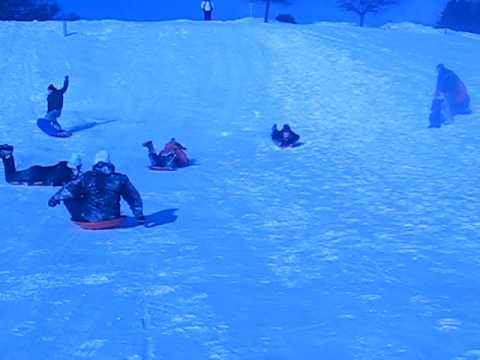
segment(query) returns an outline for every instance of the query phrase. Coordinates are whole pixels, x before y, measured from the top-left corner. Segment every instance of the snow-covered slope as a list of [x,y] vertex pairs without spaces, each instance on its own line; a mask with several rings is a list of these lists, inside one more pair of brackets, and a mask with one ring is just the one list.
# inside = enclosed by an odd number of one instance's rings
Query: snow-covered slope
[[[1,181],[0,312],[0,351],[3,360],[36,359],[149,359],[260,359],[277,360],[318,359],[480,359],[479,244],[480,217],[479,114],[458,118],[455,124],[438,130],[426,130],[437,62],[443,62],[467,81],[476,108],[480,88],[479,37],[403,25],[372,29],[329,23],[305,26],[267,25],[251,21],[200,23],[183,21],[159,23],[104,22],[71,23],[71,36],[63,38],[60,23],[0,23],[0,59],[2,92],[0,96],[0,143],[14,143],[18,168],[66,159],[72,151],[83,153],[88,167],[97,149],[108,148],[119,171],[127,173],[143,195],[146,213],[163,212],[170,215],[162,226],[99,232],[82,231],[70,222],[64,208],[49,209],[46,202],[55,189],[10,186]],[[46,86],[51,82],[60,85],[65,74],[72,76],[61,122],[66,128],[94,121],[112,121],[74,134],[70,139],[49,139],[35,127],[35,119],[45,112]],[[199,165],[172,173],[149,173],[142,141],[153,139],[159,146],[173,136],[186,145]],[[273,147],[268,137],[272,123],[289,122],[305,142],[303,147],[282,151]]]

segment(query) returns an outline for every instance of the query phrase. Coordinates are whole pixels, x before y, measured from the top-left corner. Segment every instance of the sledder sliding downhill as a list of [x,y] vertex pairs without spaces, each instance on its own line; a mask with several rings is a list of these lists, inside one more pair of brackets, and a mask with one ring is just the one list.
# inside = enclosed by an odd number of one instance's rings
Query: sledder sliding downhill
[[68,161],[61,161],[54,165],[46,166],[35,165],[23,170],[18,170],[17,171],[13,154],[14,147],[11,145],[5,144],[0,146],[0,157],[4,165],[5,177],[6,182],[12,185],[34,185],[57,186],[61,186],[77,178],[81,173],[82,161],[79,154],[73,153]]
[[271,136],[273,143],[282,148],[292,147],[296,147],[300,145],[299,141],[300,137],[299,135],[293,132],[288,124],[284,124],[281,130],[278,130],[277,126],[275,123],[272,128]]
[[185,167],[191,164],[191,161],[188,157],[186,150],[188,149],[174,139],[176,138],[172,138],[164,147],[162,151],[157,154],[152,141],[148,141],[142,144],[146,149],[147,147],[150,164],[149,168],[152,170],[162,171],[173,171],[179,168]]
[[71,216],[71,220],[75,222],[85,229],[101,229],[117,227],[121,225],[125,217],[121,215],[120,208],[120,200],[123,198],[128,204],[138,223],[144,223],[143,204],[140,195],[127,176],[116,172],[114,166],[110,161],[109,153],[105,151],[101,151],[96,154],[95,163],[92,170],[87,172],[75,180],[67,184],[49,199],[48,206],[54,207],[63,202]]
[[44,118],[37,119],[37,126],[44,132],[48,135],[58,137],[68,137],[73,134],[67,130],[62,129],[62,128],[58,122],[58,119],[61,115],[63,109],[64,99],[64,95],[68,88],[69,84],[69,76],[65,76],[64,83],[62,88],[58,89],[52,84],[48,85],[47,108],[47,113]]

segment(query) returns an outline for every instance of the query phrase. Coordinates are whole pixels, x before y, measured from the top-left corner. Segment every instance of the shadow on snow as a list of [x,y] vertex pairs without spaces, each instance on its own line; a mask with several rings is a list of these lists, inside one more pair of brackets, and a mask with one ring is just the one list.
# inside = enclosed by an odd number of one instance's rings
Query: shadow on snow
[[97,121],[89,122],[77,125],[74,126],[68,129],[69,132],[74,133],[93,128],[94,127],[101,125],[103,125],[117,121],[115,120],[106,120],[104,121]]
[[[172,209],[167,209],[159,211],[149,215],[145,215],[145,220],[144,227],[151,228],[175,222],[179,216],[174,213],[179,209],[175,208],[170,208]],[[137,223],[135,217],[128,216],[121,226],[118,228],[134,228],[138,226],[143,226]]]

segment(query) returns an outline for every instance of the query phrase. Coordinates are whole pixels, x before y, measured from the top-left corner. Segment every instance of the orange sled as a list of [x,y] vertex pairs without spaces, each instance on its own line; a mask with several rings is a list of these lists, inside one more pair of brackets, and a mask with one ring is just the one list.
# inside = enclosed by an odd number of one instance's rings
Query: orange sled
[[126,220],[126,216],[122,216],[122,217],[114,219],[104,221],[94,222],[83,222],[73,221],[78,225],[83,229],[90,230],[100,230],[116,228],[120,226]]

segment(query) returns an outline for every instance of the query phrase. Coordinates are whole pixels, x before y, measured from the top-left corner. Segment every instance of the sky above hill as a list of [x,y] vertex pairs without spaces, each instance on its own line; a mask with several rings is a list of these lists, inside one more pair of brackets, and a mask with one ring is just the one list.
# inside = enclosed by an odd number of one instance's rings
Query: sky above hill
[[[106,19],[142,20],[201,19],[200,0],[177,0],[173,1],[139,0],[59,0],[66,12],[74,12],[85,18]],[[355,17],[338,9],[337,0],[290,0],[287,6],[275,5],[272,10],[273,17],[280,13],[290,13],[301,23],[308,23],[318,21],[355,21]],[[430,24],[435,22],[444,6],[447,0],[399,0],[399,4],[380,15],[367,18],[367,24],[374,25],[392,21],[410,21],[420,23]],[[254,16],[263,16],[263,5],[257,1],[255,5],[248,0],[213,0],[216,7],[214,17],[219,20],[240,18],[249,16],[253,10]]]

